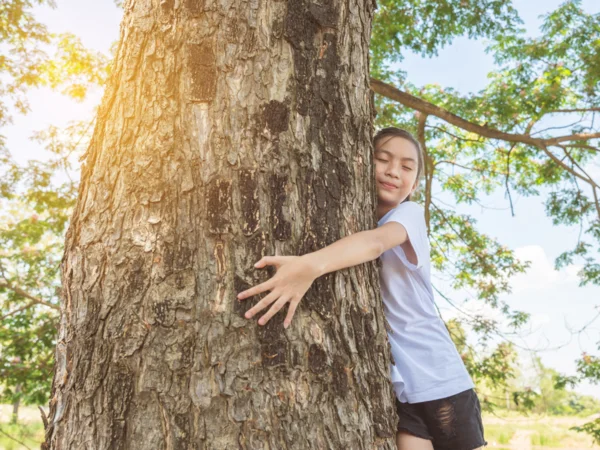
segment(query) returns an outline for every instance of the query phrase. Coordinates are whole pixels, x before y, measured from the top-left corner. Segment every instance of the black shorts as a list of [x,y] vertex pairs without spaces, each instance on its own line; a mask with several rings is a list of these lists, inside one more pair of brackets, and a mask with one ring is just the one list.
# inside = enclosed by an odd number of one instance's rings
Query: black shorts
[[403,431],[424,439],[431,440],[435,450],[472,450],[487,445],[484,436],[480,403],[478,398],[473,388],[446,398],[418,403],[402,403],[396,400],[396,406],[399,418],[398,431]]

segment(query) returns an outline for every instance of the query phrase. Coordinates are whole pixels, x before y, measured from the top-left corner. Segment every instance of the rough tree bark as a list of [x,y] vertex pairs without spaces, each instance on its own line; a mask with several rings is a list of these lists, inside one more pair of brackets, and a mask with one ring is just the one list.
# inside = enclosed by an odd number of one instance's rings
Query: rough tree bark
[[374,262],[319,278],[302,301],[291,328],[282,328],[283,311],[264,327],[242,318],[251,301],[237,303],[236,293],[269,277],[253,269],[253,263],[268,254],[301,254],[321,248],[344,236],[374,226],[375,194],[371,154],[372,112],[368,67],[368,50],[374,2],[370,0],[131,0],[125,3],[121,40],[82,173],[80,194],[67,237],[63,268],[64,295],[45,448],[57,449],[392,449],[396,419],[389,377],[389,356],[376,267]]

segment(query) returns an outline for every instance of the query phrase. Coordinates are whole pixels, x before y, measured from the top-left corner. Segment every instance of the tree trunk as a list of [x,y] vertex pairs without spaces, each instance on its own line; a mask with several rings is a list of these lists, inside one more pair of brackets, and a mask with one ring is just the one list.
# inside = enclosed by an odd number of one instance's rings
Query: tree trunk
[[63,267],[64,294],[45,447],[55,449],[394,449],[396,417],[389,377],[389,355],[376,266],[373,262],[319,278],[302,301],[291,327],[283,330],[284,310],[262,328],[242,315],[255,300],[237,302],[236,293],[270,277],[252,266],[265,254],[302,254],[319,249],[346,235],[375,226],[375,186],[371,152],[372,110],[368,69],[368,49],[374,3],[370,0],[330,0],[321,3],[305,0],[129,0],[124,6],[121,40],[82,173],[79,200],[68,232]]
[[21,384],[17,384],[15,388],[15,392],[18,396],[16,400],[13,403],[13,409],[11,418],[10,422],[13,424],[17,424],[18,422],[18,415],[21,399],[19,394],[20,394],[22,390],[22,386]]

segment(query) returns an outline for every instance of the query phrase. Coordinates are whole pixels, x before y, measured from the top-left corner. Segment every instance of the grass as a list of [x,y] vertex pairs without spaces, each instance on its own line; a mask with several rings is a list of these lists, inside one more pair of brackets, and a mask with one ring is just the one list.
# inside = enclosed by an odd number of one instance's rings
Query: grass
[[511,441],[518,432],[522,438],[529,440],[534,449],[551,449],[555,448],[563,450],[574,449],[591,449],[600,447],[593,445],[593,439],[589,436],[569,429],[574,426],[587,422],[586,418],[566,416],[548,416],[534,415],[524,416],[513,413],[499,415],[484,415],[484,423],[485,437],[489,444],[489,448],[499,449],[504,448],[511,449]]
[[[5,450],[19,450],[26,449],[26,446],[32,449],[38,449],[44,437],[44,432],[42,422],[38,423],[30,423],[16,424],[0,423],[0,449]],[[21,442],[20,443],[6,436],[6,433]]]
[[[10,424],[10,419],[12,411],[12,406],[8,405],[0,405],[0,450],[12,450],[39,449],[44,437],[44,430],[39,411],[36,407],[28,406],[19,408],[19,423],[15,424]],[[20,441],[21,443],[15,441],[14,439]],[[6,435],[12,436],[12,439]]]
[[485,439],[490,443],[494,443],[502,445],[507,445],[513,437],[516,431],[516,427],[509,425],[492,424],[490,425],[485,425],[484,428]]
[[579,445],[584,445],[589,443],[589,439],[586,438],[586,436],[570,430],[567,427],[563,428],[559,428],[544,424],[537,424],[531,428],[533,432],[530,437],[532,445],[553,448],[562,448],[564,443],[568,442],[572,445],[576,443]]
[[[513,450],[511,442],[517,433],[524,434],[529,439],[534,450],[550,449],[573,450],[600,448],[592,445],[592,440],[589,436],[569,430],[572,426],[579,425],[587,421],[585,418],[571,417],[540,416],[536,415],[524,416],[513,413],[499,415],[484,415],[485,437],[489,444],[488,449],[501,450]],[[0,450],[13,450],[38,449],[44,437],[44,431],[39,412],[36,407],[21,407],[19,415],[19,423],[15,425],[9,423],[12,407],[8,405],[0,405],[0,431],[4,432],[26,445],[19,444],[0,432]]]
[[530,436],[531,445],[555,448],[564,448],[563,443],[567,441],[575,441],[584,445],[588,444],[589,440],[583,435],[568,430],[568,427],[556,428],[552,426],[541,423],[522,425],[508,423],[506,424],[489,424],[485,426],[485,436],[487,441],[496,445],[509,445],[518,430],[525,430],[531,433]]

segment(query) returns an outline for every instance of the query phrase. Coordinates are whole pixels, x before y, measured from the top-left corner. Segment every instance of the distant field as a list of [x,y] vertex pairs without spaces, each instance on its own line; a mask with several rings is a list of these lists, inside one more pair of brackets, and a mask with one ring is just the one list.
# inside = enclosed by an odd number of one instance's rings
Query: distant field
[[544,449],[569,450],[600,449],[600,446],[593,445],[593,440],[588,435],[569,430],[569,428],[585,423],[589,419],[577,417],[544,416],[536,415],[525,416],[512,414],[508,415],[493,415],[485,414],[484,419],[485,436],[488,443],[488,448],[508,450],[540,450]]
[[[9,423],[12,412],[12,406],[6,405],[0,405],[0,450],[14,450],[39,449],[44,436],[43,424],[41,419],[39,410],[35,407],[21,407],[19,411],[19,423],[16,425],[10,425]],[[25,445],[19,444],[2,433],[6,433],[20,441]]]
[[[561,417],[532,415],[528,417],[511,414],[506,416],[484,415],[484,421],[486,437],[489,449],[516,450],[571,450],[600,449],[600,446],[592,446],[592,439],[586,435],[569,430],[570,427],[583,424],[588,419],[573,417]],[[0,450],[13,450],[38,449],[43,439],[44,432],[39,410],[34,407],[23,407],[19,410],[19,425],[9,425],[10,415],[12,411],[12,406],[0,404]],[[1,432],[5,432],[22,442],[25,446],[10,439]]]

